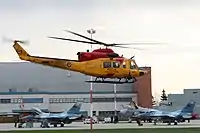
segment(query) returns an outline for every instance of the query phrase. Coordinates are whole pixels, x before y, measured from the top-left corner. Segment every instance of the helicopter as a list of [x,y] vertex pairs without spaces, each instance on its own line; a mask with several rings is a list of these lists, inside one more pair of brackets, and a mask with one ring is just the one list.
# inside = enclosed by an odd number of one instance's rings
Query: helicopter
[[100,58],[111,58],[109,57],[118,58],[124,58],[122,54],[121,57],[119,54],[114,52],[111,48],[107,48],[110,47],[128,48],[130,49],[130,48],[138,50],[144,50],[140,48],[121,46],[122,45],[151,45],[162,44],[160,43],[127,43],[115,44],[117,43],[108,44],[101,41],[96,40],[85,36],[81,34],[68,30],[63,30],[67,32],[83,38],[89,40],[89,41],[78,40],[65,38],[59,37],[55,37],[49,36],[49,38],[61,40],[73,41],[74,42],[85,43],[95,45],[101,45],[105,46],[105,48],[95,49],[92,51],[90,53],[88,49],[87,52],[79,52],[77,53],[78,57],[78,61],[86,61],[95,59]]
[[[133,83],[137,81],[136,78],[144,75],[149,72],[145,70],[140,70],[136,63],[134,59],[130,59],[122,58],[121,59],[117,58],[109,57],[111,58],[100,58],[92,60],[87,61],[83,61],[81,62],[77,60],[64,59],[54,58],[35,56],[30,55],[27,51],[26,52],[23,48],[19,43],[25,44],[24,43],[26,42],[18,40],[14,40],[13,42],[13,46],[18,55],[18,57],[22,60],[23,60],[47,66],[54,67],[62,69],[81,73],[90,76],[96,77],[97,78],[93,81],[87,81],[85,82],[105,83],[113,83],[118,84],[129,83]],[[118,81],[106,81],[104,80],[109,78],[112,79],[118,79]],[[126,81],[121,81],[123,79]],[[103,80],[98,80],[98,79],[102,79]]]

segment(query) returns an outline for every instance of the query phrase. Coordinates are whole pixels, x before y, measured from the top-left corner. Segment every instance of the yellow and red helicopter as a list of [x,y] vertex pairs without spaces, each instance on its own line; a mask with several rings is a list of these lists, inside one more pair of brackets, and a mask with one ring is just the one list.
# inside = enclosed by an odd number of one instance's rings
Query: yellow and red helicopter
[[[107,83],[113,83],[117,84],[128,83],[133,83],[136,81],[136,77],[139,77],[144,75],[148,71],[144,70],[140,70],[136,63],[134,59],[130,58],[132,59],[121,58],[121,60],[118,58],[111,57],[107,58],[99,58],[91,60],[86,61],[82,61],[66,59],[53,58],[45,57],[33,56],[26,52],[20,44],[20,43],[24,44],[26,42],[18,40],[14,40],[13,42],[13,46],[18,55],[21,60],[29,61],[30,62],[48,66],[53,67],[59,68],[76,72],[95,77],[97,78],[93,81],[86,81],[86,82]],[[118,79],[118,81],[105,81],[105,79]],[[101,80],[96,80],[98,79],[103,79]]]

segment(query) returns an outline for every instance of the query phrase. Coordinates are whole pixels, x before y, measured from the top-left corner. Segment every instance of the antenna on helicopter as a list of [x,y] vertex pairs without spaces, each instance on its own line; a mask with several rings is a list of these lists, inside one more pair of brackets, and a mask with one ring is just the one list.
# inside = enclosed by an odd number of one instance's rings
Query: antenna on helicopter
[[136,56],[135,55],[130,58],[131,59],[132,59]]

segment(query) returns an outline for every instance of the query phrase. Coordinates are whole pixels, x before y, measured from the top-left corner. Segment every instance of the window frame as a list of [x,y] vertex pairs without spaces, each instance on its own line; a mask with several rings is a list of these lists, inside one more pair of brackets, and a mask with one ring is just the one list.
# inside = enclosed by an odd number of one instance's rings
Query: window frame
[[[108,61],[104,61],[106,62],[103,62],[103,68],[112,68],[112,62]],[[111,66],[108,66],[108,62],[109,64]],[[107,67],[106,65],[107,62]]]
[[[114,61],[113,63],[112,61],[112,66],[113,68],[120,68],[120,62],[116,61]],[[118,66],[116,67],[116,64],[118,64]]]

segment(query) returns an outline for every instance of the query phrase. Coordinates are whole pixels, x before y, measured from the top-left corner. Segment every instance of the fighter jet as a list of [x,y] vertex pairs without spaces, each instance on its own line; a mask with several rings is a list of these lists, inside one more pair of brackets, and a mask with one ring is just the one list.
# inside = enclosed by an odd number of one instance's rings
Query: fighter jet
[[64,128],[64,124],[69,124],[78,119],[81,119],[83,117],[80,112],[80,109],[82,105],[82,102],[78,102],[74,104],[71,109],[67,110],[67,108],[64,112],[60,113],[47,113],[43,112],[38,108],[34,107],[32,108],[33,110],[37,115],[32,115],[26,116],[26,119],[30,119],[39,120],[41,123],[41,127],[45,127],[43,128],[49,127],[48,124],[49,123],[55,127],[57,127],[57,124],[60,124],[62,128],[63,126]]
[[122,108],[124,108],[120,110],[120,114],[126,116],[130,117],[129,118],[129,123],[131,123],[133,119],[135,119],[133,120],[140,118],[138,119],[145,121],[143,122],[147,121],[151,122],[151,118],[149,116],[149,112],[156,111],[155,109],[145,108],[139,106],[133,101],[132,101],[128,104],[130,105],[123,106],[122,104]]
[[187,103],[185,107],[179,110],[171,112],[163,111],[158,110],[156,111],[149,112],[149,116],[154,119],[155,119],[154,124],[158,123],[157,122],[157,121],[161,121],[167,123],[169,124],[167,125],[171,125],[171,123],[175,123],[173,124],[176,125],[180,122],[185,122],[183,121],[192,119],[195,105],[195,102],[193,101],[189,101],[191,102]]
[[121,114],[128,115],[126,114],[130,115],[132,112],[132,117],[137,117],[135,118],[154,120],[154,124],[155,124],[159,121],[165,122],[165,123],[167,122],[169,126],[173,121],[174,125],[177,125],[178,123],[179,122],[184,122],[185,120],[192,119],[192,116],[195,105],[195,102],[193,101],[189,102],[183,109],[172,112],[163,111],[149,108],[144,108],[136,105],[134,101],[132,102],[133,106],[132,108],[123,108],[120,112]]

